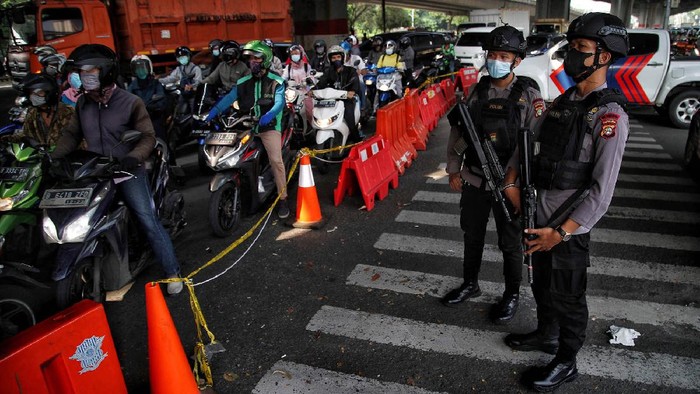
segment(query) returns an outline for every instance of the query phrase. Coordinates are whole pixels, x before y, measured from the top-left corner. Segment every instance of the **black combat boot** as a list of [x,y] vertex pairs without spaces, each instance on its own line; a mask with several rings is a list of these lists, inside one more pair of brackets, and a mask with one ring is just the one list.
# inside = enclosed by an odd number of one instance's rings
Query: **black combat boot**
[[481,291],[477,281],[468,281],[463,283],[460,287],[453,290],[448,293],[441,299],[441,303],[447,306],[455,305],[460,303],[464,301],[469,298],[477,297],[481,295]]
[[541,351],[553,355],[557,353],[559,344],[558,341],[558,331],[555,335],[551,329],[539,329],[532,332],[524,334],[508,334],[504,339],[506,344],[513,349],[520,351]]
[[509,322],[515,315],[518,307],[519,301],[519,293],[511,294],[505,293],[499,303],[495,304],[492,308],[490,312],[490,317],[494,323],[500,324]]

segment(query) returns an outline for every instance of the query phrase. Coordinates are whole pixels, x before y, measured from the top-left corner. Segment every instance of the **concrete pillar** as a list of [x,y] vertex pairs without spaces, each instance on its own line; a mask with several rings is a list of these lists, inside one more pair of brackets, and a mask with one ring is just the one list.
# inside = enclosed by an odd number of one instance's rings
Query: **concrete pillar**
[[569,1],[553,0],[538,0],[536,6],[536,12],[535,17],[536,19],[551,18],[563,18],[569,20],[570,18],[570,6]]
[[610,13],[619,17],[624,23],[627,28],[630,24],[630,20],[632,13],[632,9],[634,5],[635,0],[611,0],[611,9]]
[[294,27],[295,41],[301,44],[306,48],[312,48],[313,42],[317,39],[324,39],[329,47],[339,43],[348,35],[347,14],[347,0],[292,0],[292,14],[294,21]]

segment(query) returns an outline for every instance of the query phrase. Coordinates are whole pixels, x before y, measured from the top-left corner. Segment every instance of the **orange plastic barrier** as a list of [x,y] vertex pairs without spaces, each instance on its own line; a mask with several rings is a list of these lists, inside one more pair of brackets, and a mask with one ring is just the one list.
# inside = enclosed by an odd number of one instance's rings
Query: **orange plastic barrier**
[[3,342],[0,348],[0,389],[4,393],[127,393],[119,362],[104,310],[101,304],[86,300],[82,301]]
[[427,150],[427,145],[428,131],[420,116],[420,110],[419,106],[420,96],[416,90],[412,90],[408,95],[404,97],[405,103],[407,135],[414,148],[418,150]]
[[442,87],[440,83],[437,83],[432,86],[435,92],[436,107],[439,111],[439,117],[441,117],[447,112],[448,104],[445,99],[444,92],[442,91]]
[[352,195],[358,186],[362,195],[367,211],[371,211],[374,207],[376,198],[382,200],[388,196],[390,186],[395,190],[398,186],[398,171],[390,154],[390,143],[380,136],[376,135],[351,149],[348,156],[342,164],[337,187],[334,191],[334,203],[337,207],[346,196]]
[[199,394],[199,390],[183,347],[166,304],[159,284],[148,282],[145,286],[145,295],[148,331],[148,350],[151,394],[177,393],[190,394]]
[[442,90],[448,105],[448,110],[456,104],[455,87],[453,81],[449,79],[446,79],[440,82]]
[[398,100],[393,108],[392,121],[392,125],[394,129],[394,140],[392,143],[400,147],[401,160],[406,162],[405,166],[409,167],[417,156],[417,152],[410,140],[407,130],[407,125],[405,119],[407,119],[406,110],[407,99],[403,98]]
[[437,125],[438,118],[435,113],[434,113],[430,103],[430,97],[429,97],[431,90],[426,89],[420,94],[419,105],[420,115],[422,120],[426,127],[429,132],[433,130]]
[[473,67],[465,67],[460,69],[458,74],[459,76],[459,83],[460,81],[462,92],[466,92],[471,85],[477,82],[478,78],[478,70]]
[[380,135],[389,143],[391,155],[400,174],[404,172],[406,167],[409,167],[412,163],[413,159],[417,157],[417,152],[408,138],[407,131],[405,109],[405,102],[403,98],[399,100],[396,100],[377,110],[376,135]]

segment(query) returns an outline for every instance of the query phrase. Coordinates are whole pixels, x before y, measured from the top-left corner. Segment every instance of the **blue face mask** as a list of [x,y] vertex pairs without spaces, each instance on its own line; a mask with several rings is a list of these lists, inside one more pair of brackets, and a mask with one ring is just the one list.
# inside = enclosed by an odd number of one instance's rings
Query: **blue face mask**
[[135,71],[136,78],[140,79],[142,80],[147,78],[148,73],[145,69],[141,68],[140,68]]
[[504,62],[491,59],[487,59],[487,69],[490,76],[496,79],[501,79],[507,77],[511,72],[511,68],[512,64],[508,62]]
[[187,56],[181,56],[177,58],[178,63],[184,66],[185,64],[186,66],[189,62],[189,57]]
[[301,56],[299,55],[291,55],[291,60],[294,62],[299,62],[301,60]]
[[213,56],[218,57],[220,54],[220,50],[216,49],[215,48],[212,52]]
[[78,73],[71,73],[69,77],[69,83],[71,87],[77,90],[78,88],[79,90],[82,85],[82,83],[80,77]]

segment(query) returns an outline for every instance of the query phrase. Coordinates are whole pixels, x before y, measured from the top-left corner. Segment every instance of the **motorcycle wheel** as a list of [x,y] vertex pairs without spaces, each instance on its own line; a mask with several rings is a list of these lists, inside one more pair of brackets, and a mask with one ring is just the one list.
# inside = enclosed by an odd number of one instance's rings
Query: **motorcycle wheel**
[[[317,160],[317,168],[320,174],[324,175],[329,172],[329,163],[321,160]],[[333,145],[334,138],[330,138],[322,144],[317,145],[317,149],[322,150],[326,149],[330,149]],[[332,157],[332,153],[325,153],[320,155],[320,159],[326,160],[330,160]]]
[[30,291],[23,287],[15,285],[3,285],[0,289],[0,341],[8,338],[27,328],[36,324],[36,318],[38,307],[40,303],[38,298]]
[[231,183],[226,183],[211,195],[209,206],[209,221],[214,233],[217,237],[226,237],[234,233],[240,224],[241,210],[242,209],[240,192],[236,186]]
[[[59,309],[63,309],[84,299],[91,299],[97,302],[103,302],[105,294],[101,286],[98,294],[93,294],[95,275],[94,269],[95,265],[91,258],[86,258],[78,263],[71,273],[63,279],[58,281],[56,291],[56,302]],[[96,259],[100,257],[92,257]],[[96,276],[99,278],[99,274]]]

